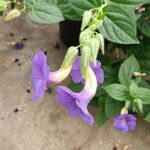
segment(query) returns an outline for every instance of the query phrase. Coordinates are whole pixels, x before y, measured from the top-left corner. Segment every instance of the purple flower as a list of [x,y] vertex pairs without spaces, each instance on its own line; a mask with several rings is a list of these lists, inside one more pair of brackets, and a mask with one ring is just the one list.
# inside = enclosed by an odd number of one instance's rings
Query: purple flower
[[97,81],[94,73],[92,69],[89,67],[87,71],[86,77],[85,80],[85,85],[83,89],[80,93],[76,93],[72,91],[66,87],[62,86],[60,86],[57,88],[56,97],[57,102],[59,103],[66,109],[70,116],[75,117],[79,115],[88,125],[93,125],[94,121],[94,119],[90,113],[88,111],[87,107],[89,103],[94,96],[96,92],[97,86]]
[[[82,77],[80,65],[80,57],[78,56],[75,61],[72,67],[71,74],[70,74],[72,79],[74,83],[80,83],[80,82],[84,83],[84,79]],[[103,83],[104,79],[104,73],[102,69],[100,68],[101,66],[101,62],[97,61],[96,60],[96,64],[95,64],[91,62],[90,65],[90,66],[93,70],[95,74],[97,79],[97,83]]]
[[114,119],[114,127],[118,130],[125,133],[134,129],[136,125],[136,120],[135,116],[134,116],[130,114],[123,114],[119,116]]
[[52,72],[51,73],[47,64],[47,59],[43,51],[40,51],[33,57],[32,62],[32,82],[34,86],[33,99],[33,100],[37,100],[41,98],[44,95],[47,83],[48,84],[56,84],[64,80],[69,74],[72,66],[68,66],[70,67],[64,69],[62,66],[58,71]]
[[46,85],[48,80],[49,74],[49,68],[47,64],[47,60],[46,57],[42,51],[40,51],[33,57],[32,62],[32,80],[34,87],[33,100],[37,100],[41,98],[44,94],[45,93]]
[[22,42],[16,42],[14,46],[15,48],[15,49],[19,50],[23,49],[24,45],[24,43]]

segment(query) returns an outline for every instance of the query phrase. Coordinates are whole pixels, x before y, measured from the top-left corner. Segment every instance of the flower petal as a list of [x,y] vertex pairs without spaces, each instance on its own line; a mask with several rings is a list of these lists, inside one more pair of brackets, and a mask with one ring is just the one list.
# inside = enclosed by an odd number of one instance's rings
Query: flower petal
[[74,117],[78,115],[78,108],[75,102],[76,98],[74,97],[75,95],[71,90],[63,86],[59,86],[57,89],[56,94],[56,99],[58,103],[59,103],[68,111],[69,115]]
[[94,120],[93,116],[89,113],[84,113],[80,108],[79,112],[82,119],[90,126],[92,126],[94,124]]
[[134,129],[136,126],[136,122],[127,122],[127,124],[129,128],[129,130],[134,130]]
[[96,63],[97,64],[95,64],[91,62],[90,65],[92,69],[96,69],[101,67],[101,62],[97,60]]
[[72,69],[75,70],[79,69],[80,71],[80,58],[81,57],[77,56],[73,64]]
[[[78,83],[82,82],[83,84],[85,83],[81,73],[80,59],[79,55],[74,62],[73,65],[71,72],[71,74],[70,74],[72,79],[74,83]],[[96,76],[98,84],[99,83],[103,83],[104,81],[104,73],[102,69],[100,68],[101,66],[101,62],[97,60],[96,63],[97,64],[95,64],[91,62],[90,65]]]
[[93,69],[94,72],[96,76],[98,84],[99,83],[103,83],[104,81],[104,73],[102,69],[100,68],[96,69]]
[[43,52],[41,51],[40,51],[33,57],[32,62],[32,80],[34,87],[34,89],[33,100],[37,100],[43,96],[45,92],[46,85],[47,79],[48,81],[49,69],[47,64],[47,60]]
[[72,70],[70,74],[71,77],[74,83],[80,83],[82,80],[82,76],[80,70]]
[[34,85],[34,90],[32,99],[35,101],[36,101],[42,97],[44,95],[46,87],[46,82],[43,82],[43,80],[38,80]]
[[48,64],[47,66],[47,61],[46,57],[42,51],[40,51],[33,57],[32,62],[33,66],[32,69],[33,67],[32,72],[32,80],[34,84],[37,80],[38,79],[46,79],[46,80],[48,79],[49,69]]
[[120,126],[119,124],[116,128],[117,129],[120,131],[125,133],[129,131],[129,127],[124,123],[120,122]]
[[136,119],[133,115],[129,114],[123,114],[121,115],[120,115],[114,119],[114,127],[118,130],[122,132],[126,132],[130,131],[134,129],[136,125]]
[[[90,100],[86,101],[88,100],[84,100],[87,98],[82,95],[78,95],[78,99],[76,99],[76,103],[79,108],[79,112],[82,119],[89,125],[93,125],[94,121],[94,119],[90,113],[89,113],[87,108],[89,101]],[[83,97],[80,97],[81,96]]]
[[132,115],[128,114],[127,117],[128,122],[129,122],[132,121],[130,122],[136,121],[136,117]]

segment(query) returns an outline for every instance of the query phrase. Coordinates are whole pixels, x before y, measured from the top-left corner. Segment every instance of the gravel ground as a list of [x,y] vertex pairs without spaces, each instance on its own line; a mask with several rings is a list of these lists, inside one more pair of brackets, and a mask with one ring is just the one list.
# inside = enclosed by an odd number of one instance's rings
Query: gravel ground
[[[57,24],[45,26],[47,25],[42,26],[34,25],[28,21],[26,17],[23,16],[7,24],[0,19],[0,92],[0,150],[150,150],[150,128],[149,124],[139,119],[135,131],[127,134],[122,134],[116,131],[113,127],[112,120],[108,121],[103,127],[99,128],[95,125],[92,127],[88,127],[80,118],[74,119],[70,118],[66,113],[63,108],[58,105],[55,100],[55,86],[51,87],[41,101],[36,103],[31,101],[32,93],[32,87],[30,82],[31,70],[31,58],[40,48],[46,51],[51,70],[57,70],[62,62],[66,49],[60,41],[59,36],[59,29]],[[22,40],[25,46],[22,50],[17,50],[10,46],[10,43],[14,42]],[[63,84],[68,84],[69,79],[62,83]]]

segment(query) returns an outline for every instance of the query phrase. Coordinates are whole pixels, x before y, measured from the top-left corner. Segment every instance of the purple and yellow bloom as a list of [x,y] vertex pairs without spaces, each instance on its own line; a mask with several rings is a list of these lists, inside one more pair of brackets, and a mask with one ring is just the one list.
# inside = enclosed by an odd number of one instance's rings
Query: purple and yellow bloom
[[122,114],[118,116],[114,119],[114,127],[118,130],[125,133],[130,131],[134,130],[134,129],[136,126],[136,120],[135,116],[134,116],[130,114]]
[[58,71],[52,72],[50,72],[49,66],[47,64],[47,59],[43,51],[40,51],[33,57],[32,62],[32,82],[34,86],[33,100],[35,100],[35,101],[39,99],[44,95],[47,84],[56,84],[64,80],[69,74],[71,70],[71,64],[68,68],[64,69],[62,66]]
[[93,116],[89,113],[87,107],[89,103],[92,99],[94,96],[96,92],[97,86],[97,80],[95,75],[93,71],[90,66],[89,66],[86,73],[85,79],[85,83],[84,87],[82,91],[78,93],[72,91],[66,87],[64,86],[59,86],[57,89],[56,94],[56,98],[57,102],[63,106],[66,109],[70,116],[75,117],[79,115],[88,125],[93,125],[94,121],[94,120]]
[[[75,61],[72,67],[71,73],[70,74],[72,79],[74,83],[80,83],[80,82],[84,83],[84,79],[82,77],[80,63],[80,57],[78,56]],[[98,85],[100,83],[102,83],[104,82],[104,73],[102,69],[101,68],[101,62],[97,60],[95,64],[91,62],[90,65],[90,66],[94,72],[97,80]]]

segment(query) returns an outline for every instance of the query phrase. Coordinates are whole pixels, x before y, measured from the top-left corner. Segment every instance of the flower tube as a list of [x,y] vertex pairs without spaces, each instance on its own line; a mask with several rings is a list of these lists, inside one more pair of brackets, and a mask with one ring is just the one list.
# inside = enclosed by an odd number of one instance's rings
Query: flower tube
[[79,115],[87,124],[91,126],[94,122],[94,118],[92,116],[88,111],[87,107],[89,103],[92,99],[94,96],[96,92],[97,86],[97,80],[95,75],[93,71],[90,66],[89,66],[86,73],[85,79],[85,83],[84,87],[82,91],[78,93],[72,91],[66,87],[64,86],[59,86],[57,89],[56,94],[56,98],[57,102],[63,106],[68,112],[70,116],[75,117]]
[[47,60],[45,55],[43,51],[40,51],[33,57],[32,62],[32,82],[34,86],[33,100],[36,101],[40,99],[44,94],[45,93],[46,85],[50,83],[51,84],[56,84],[64,80],[69,74],[71,70],[72,65],[71,65],[66,68],[61,67],[58,71],[52,72],[50,72],[49,66],[47,64]]

